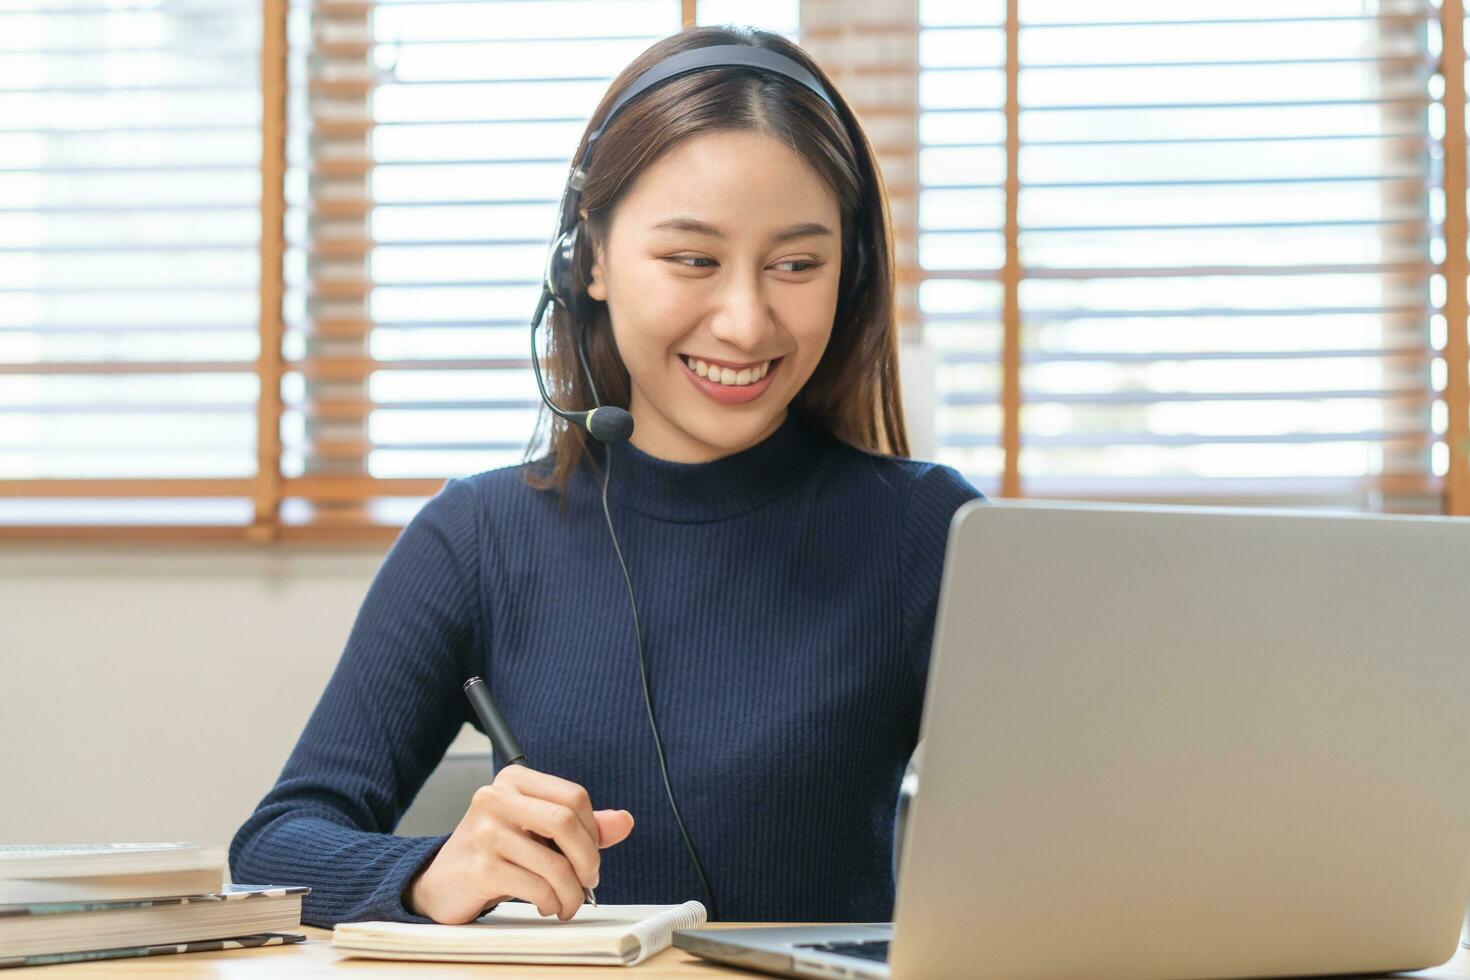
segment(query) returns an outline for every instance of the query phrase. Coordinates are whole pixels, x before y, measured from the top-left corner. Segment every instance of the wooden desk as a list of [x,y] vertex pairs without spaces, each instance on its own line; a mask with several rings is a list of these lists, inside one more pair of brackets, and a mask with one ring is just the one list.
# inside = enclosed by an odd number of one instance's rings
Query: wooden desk
[[[176,980],[236,980],[242,978],[300,978],[321,977],[398,980],[419,976],[480,978],[521,977],[544,980],[588,980],[595,977],[649,978],[655,980],[756,975],[715,966],[672,947],[636,967],[608,966],[437,963],[422,961],[394,961],[359,958],[341,959],[329,949],[331,930],[302,926],[307,942],[282,946],[182,954],[1,970],[0,980],[53,977],[59,979],[159,976]],[[738,923],[711,924],[709,928],[735,927]]]
[[[302,927],[308,941],[286,946],[171,955],[18,969],[0,971],[0,980],[23,977],[53,977],[59,979],[161,976],[175,980],[238,980],[242,978],[355,978],[359,980],[403,980],[408,977],[522,977],[546,980],[587,980],[596,976],[677,980],[731,976],[760,976],[704,962],[681,950],[671,947],[637,967],[603,966],[541,966],[514,964],[494,965],[340,959],[329,949],[330,930]],[[1470,950],[1460,949],[1450,962],[1433,969],[1405,975],[1440,980],[1470,980]],[[732,928],[741,923],[718,923],[708,928]]]

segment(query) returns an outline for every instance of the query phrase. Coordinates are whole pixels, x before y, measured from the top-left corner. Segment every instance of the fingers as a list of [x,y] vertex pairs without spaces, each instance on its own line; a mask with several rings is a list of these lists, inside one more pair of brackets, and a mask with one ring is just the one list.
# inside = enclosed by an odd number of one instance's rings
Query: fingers
[[[584,787],[574,782],[523,766],[511,766],[501,771],[508,782],[524,795],[540,798],[563,806],[574,812],[595,847],[598,843],[598,827],[594,819],[590,798]],[[497,775],[498,782],[502,775]]]
[[621,842],[630,834],[634,824],[633,816],[627,810],[597,810],[593,815],[599,829],[599,847],[605,848]]
[[572,782],[521,767],[506,767],[492,783],[476,789],[463,818],[435,857],[416,875],[405,891],[404,902],[407,909],[443,923],[465,923],[477,918],[498,896],[511,895],[535,905],[542,915],[571,919],[583,905],[583,889],[597,886],[600,868],[599,846],[611,846],[626,838],[634,825],[631,815],[621,810],[592,811],[585,789]]
[[500,858],[540,877],[556,894],[558,917],[564,921],[571,918],[584,902],[583,886],[566,857],[544,844],[523,835],[507,835],[500,844]]
[[511,890],[503,887],[511,874],[518,887],[517,895],[535,903],[542,915],[554,915],[564,921],[573,917],[584,902],[584,888],[597,887],[600,870],[599,846],[611,846],[626,838],[634,825],[632,815],[622,810],[593,811],[586,789],[576,783],[519,765],[501,769],[493,783],[477,791],[470,812],[480,814],[477,836],[492,862],[496,893]]
[[[556,916],[564,921],[569,918],[559,892],[547,879],[536,873],[507,860],[501,864],[497,874],[498,888],[515,899],[533,904],[542,916]],[[582,898],[579,890],[576,903],[581,904]]]
[[573,811],[564,806],[538,798],[506,793],[500,801],[500,814],[515,826],[554,841],[571,866],[574,878],[587,887],[595,887],[599,875],[600,859],[596,846]]

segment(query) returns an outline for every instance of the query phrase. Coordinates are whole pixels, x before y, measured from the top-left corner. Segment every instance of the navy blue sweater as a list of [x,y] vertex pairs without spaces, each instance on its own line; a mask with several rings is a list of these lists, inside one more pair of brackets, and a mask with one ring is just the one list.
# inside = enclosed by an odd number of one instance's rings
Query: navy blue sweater
[[[956,509],[979,492],[949,467],[866,453],[838,441],[793,408],[777,432],[751,448],[709,463],[687,464],[656,459],[628,443],[611,449],[610,507],[637,598],[652,693],[675,793],[724,920],[881,921],[891,917],[893,821],[901,772],[916,742],[948,527]],[[403,889],[447,839],[394,837],[399,819],[464,723],[476,723],[460,687],[467,676],[483,675],[534,767],[586,786],[595,808],[629,809],[636,825],[627,840],[603,851],[598,899],[608,903],[672,903],[701,897],[699,884],[670,813],[646,720],[626,589],[601,511],[600,478],[584,462],[570,485],[564,513],[556,493],[531,489],[519,465],[450,481],[412,520],[389,551],[362,604],[342,657],[279,779],[230,843],[230,863],[235,881],[310,885],[302,920],[315,925],[370,919],[425,921],[403,907]]]

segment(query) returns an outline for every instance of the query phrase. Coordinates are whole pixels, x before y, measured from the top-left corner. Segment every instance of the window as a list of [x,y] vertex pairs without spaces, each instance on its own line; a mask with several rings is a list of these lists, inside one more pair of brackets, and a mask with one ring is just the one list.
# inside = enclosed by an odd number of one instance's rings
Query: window
[[[1443,192],[1438,189],[1443,112],[1429,100],[1439,41],[1433,8],[1332,0],[1172,4],[1145,0],[1099,6],[1068,0],[1019,3],[1017,186],[1007,189],[1007,4],[926,0],[921,9],[921,258],[926,335],[941,352],[940,454],[985,486],[1031,496],[1327,505],[1402,510],[1439,510],[1449,461],[1443,351],[1446,343]],[[1011,343],[1020,369],[1006,371],[1006,280],[1016,282]],[[1006,256],[1007,203],[1015,206],[1015,256]]]
[[693,20],[761,25],[802,41],[855,106],[881,159],[894,219],[910,430],[935,433],[933,454],[996,495],[1470,512],[1470,361],[1467,357],[1463,1],[1361,0],[1124,0],[1103,8],[1077,0],[701,0],[0,0],[0,522],[0,537],[386,541],[445,478],[521,460],[539,405],[527,361],[528,324],[571,151],[607,81],[648,44]]
[[[102,0],[49,0],[0,5],[0,252],[0,474],[9,494],[0,500],[0,521],[40,522],[248,523],[256,457],[260,159],[259,6],[215,0],[145,3]],[[188,498],[150,499],[153,494],[182,492]]]

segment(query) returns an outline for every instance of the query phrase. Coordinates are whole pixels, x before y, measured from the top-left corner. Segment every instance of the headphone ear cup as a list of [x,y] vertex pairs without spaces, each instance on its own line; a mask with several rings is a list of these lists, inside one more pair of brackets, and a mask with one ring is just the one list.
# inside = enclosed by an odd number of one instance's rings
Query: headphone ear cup
[[548,259],[546,274],[546,286],[557,303],[569,311],[576,312],[573,270],[575,253],[579,224],[574,224],[571,228],[560,236],[552,249]]

